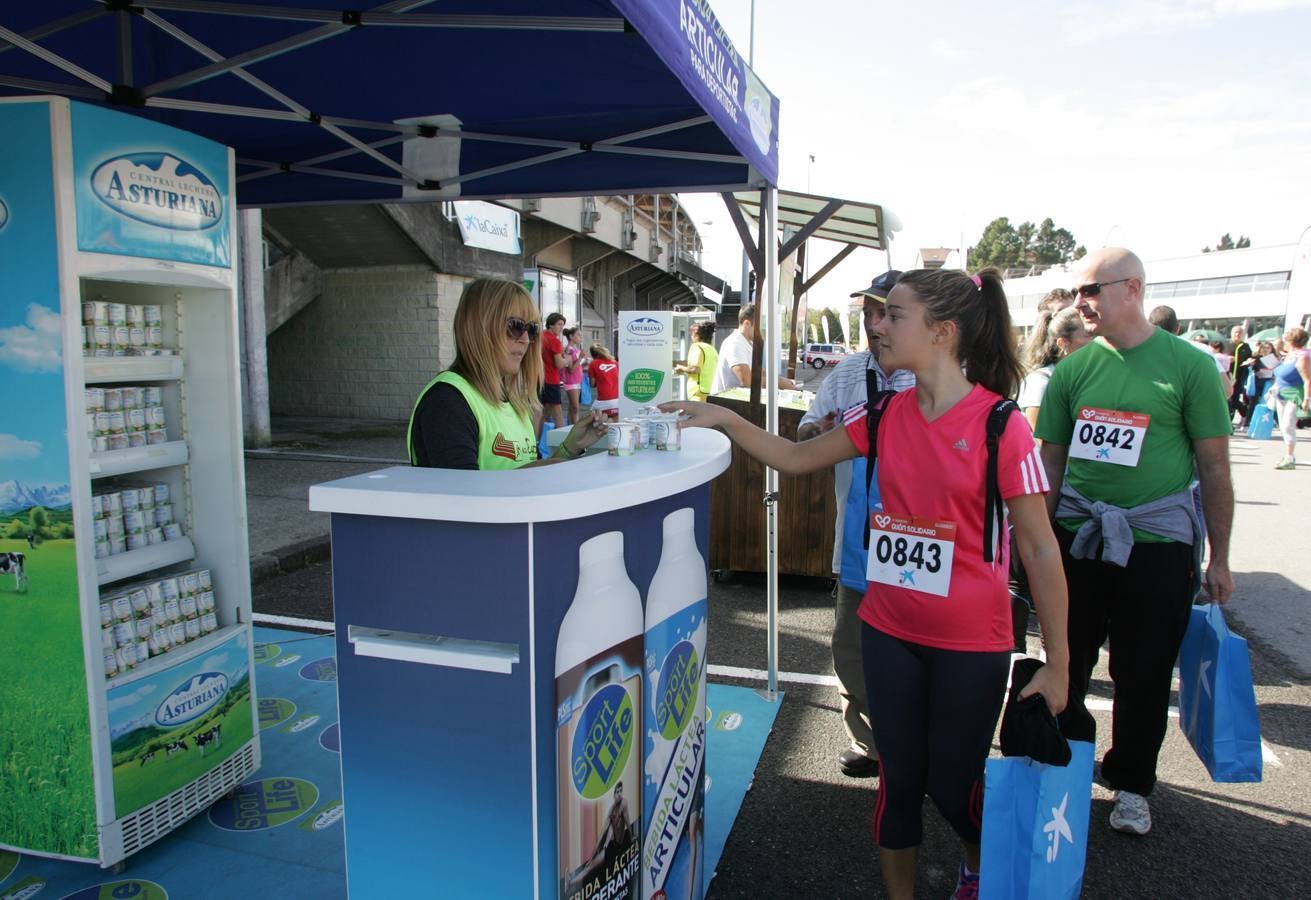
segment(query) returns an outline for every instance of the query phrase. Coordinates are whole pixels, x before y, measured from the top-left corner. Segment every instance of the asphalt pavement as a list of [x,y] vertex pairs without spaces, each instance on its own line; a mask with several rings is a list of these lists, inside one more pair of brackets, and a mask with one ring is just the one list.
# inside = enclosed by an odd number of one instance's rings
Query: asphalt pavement
[[[1111,794],[1095,785],[1083,896],[1091,898],[1301,898],[1311,887],[1311,557],[1308,549],[1311,518],[1304,501],[1311,489],[1311,435],[1303,434],[1303,464],[1293,473],[1273,470],[1281,445],[1235,437],[1231,443],[1237,501],[1231,559],[1238,589],[1227,610],[1231,626],[1248,638],[1266,751],[1264,779],[1260,784],[1213,784],[1172,718],[1151,802],[1155,829],[1145,838],[1127,837],[1106,826]],[[869,825],[877,781],[848,779],[837,772],[836,759],[844,744],[828,646],[833,603],[824,580],[784,578],[780,594],[779,640],[782,699],[776,723],[708,894],[712,898],[864,898],[885,896]],[[273,449],[247,453],[246,475],[256,613],[330,623],[332,606],[327,516],[307,511],[309,485],[404,462],[404,424],[321,419],[275,418]],[[714,680],[763,688],[762,678],[716,675],[728,666],[752,672],[766,667],[765,580],[758,574],[734,573],[710,588],[709,658]],[[918,894],[946,898],[954,888],[959,847],[948,827],[927,800]],[[1104,656],[1093,686],[1099,732],[1109,735],[1111,689]]]

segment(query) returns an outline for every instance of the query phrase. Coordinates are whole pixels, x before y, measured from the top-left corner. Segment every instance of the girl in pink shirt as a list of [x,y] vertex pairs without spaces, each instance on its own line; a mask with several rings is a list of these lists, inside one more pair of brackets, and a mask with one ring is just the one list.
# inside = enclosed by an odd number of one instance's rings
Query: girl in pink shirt
[[[889,898],[913,898],[923,795],[929,794],[965,845],[955,897],[977,897],[983,769],[1004,697],[1011,645],[1007,528],[996,528],[987,561],[984,551],[986,420],[995,403],[1014,394],[1022,377],[1000,274],[992,268],[973,276],[949,269],[906,272],[887,298],[886,317],[875,328],[884,369],[910,369],[917,386],[887,400],[877,430],[877,476],[884,509],[871,515],[867,593],[860,609],[865,667],[874,737],[882,768],[873,824]],[[1041,694],[1055,714],[1067,701],[1066,586],[1044,499],[1048,484],[1026,419],[1011,414],[997,447],[998,488],[1014,524],[1016,547],[1029,574],[1048,659],[1020,695]],[[846,411],[841,426],[798,445],[768,434],[722,406],[674,402],[663,408],[686,410],[693,426],[720,427],[747,453],[788,475],[814,471],[869,452],[869,435],[865,404]]]

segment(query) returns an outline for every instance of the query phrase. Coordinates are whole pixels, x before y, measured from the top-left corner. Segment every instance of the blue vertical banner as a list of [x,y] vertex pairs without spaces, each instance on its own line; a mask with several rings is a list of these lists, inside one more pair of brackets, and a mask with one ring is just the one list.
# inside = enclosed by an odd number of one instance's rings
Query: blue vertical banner
[[50,102],[0,103],[0,134],[5,134],[4,161],[0,168],[0,375],[7,399],[5,417],[0,423],[0,548],[9,564],[0,579],[0,845],[83,858],[97,857],[96,828],[87,690],[70,490],[70,464],[66,430],[62,316],[81,317],[77,297],[67,298],[70,308],[61,312],[55,215]]
[[152,121],[75,102],[71,106],[78,248],[85,251],[230,267],[234,256],[230,245],[228,149],[218,143]]
[[698,101],[747,161],[771,184],[777,184],[779,104],[736,49],[711,8],[709,0],[614,0],[614,5],[636,28],[688,91]]

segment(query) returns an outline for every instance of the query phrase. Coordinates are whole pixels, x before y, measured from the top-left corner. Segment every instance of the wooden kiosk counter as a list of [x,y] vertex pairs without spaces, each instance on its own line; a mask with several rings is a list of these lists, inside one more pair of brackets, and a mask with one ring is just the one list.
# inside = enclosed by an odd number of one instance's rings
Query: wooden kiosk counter
[[[762,502],[764,491],[764,466],[734,446],[728,471],[711,483],[710,567],[717,575],[730,572],[763,572],[765,560],[765,525]],[[779,480],[779,574],[831,578],[835,509],[833,469],[829,467],[805,476],[782,476]],[[734,396],[741,391],[711,397],[709,402],[727,407],[760,427],[764,426],[765,406],[759,403],[752,409],[748,401]],[[779,435],[794,441],[804,410],[779,404]]]

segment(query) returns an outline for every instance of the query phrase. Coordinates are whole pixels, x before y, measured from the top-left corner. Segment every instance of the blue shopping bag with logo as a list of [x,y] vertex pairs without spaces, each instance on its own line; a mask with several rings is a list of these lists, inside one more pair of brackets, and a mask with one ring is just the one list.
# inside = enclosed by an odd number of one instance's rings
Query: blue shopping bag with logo
[[1262,780],[1262,756],[1260,728],[1246,640],[1228,630],[1221,607],[1215,604],[1192,607],[1190,622],[1179,652],[1179,698],[1180,724],[1186,736],[1215,782],[1258,782]]
[[1260,403],[1253,407],[1247,435],[1249,439],[1265,440],[1271,438],[1274,429],[1275,421],[1274,413],[1266,403]]
[[1005,757],[986,760],[980,877],[980,900],[1016,900],[1020,898],[1040,898],[1056,900],[1079,898],[1086,857],[1090,814],[1094,748],[1091,742],[1069,741],[1072,758],[1067,766],[1054,766],[1035,762],[1027,757]]

